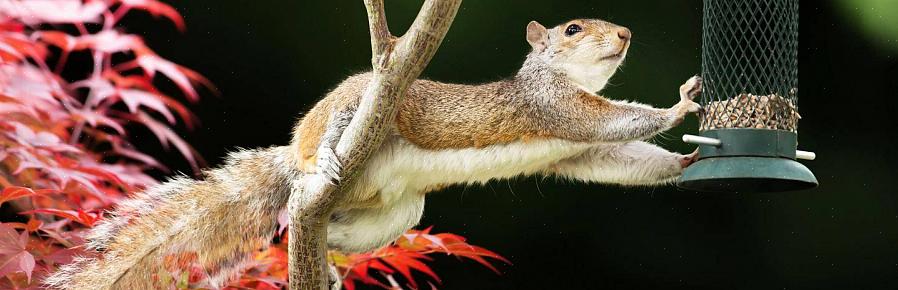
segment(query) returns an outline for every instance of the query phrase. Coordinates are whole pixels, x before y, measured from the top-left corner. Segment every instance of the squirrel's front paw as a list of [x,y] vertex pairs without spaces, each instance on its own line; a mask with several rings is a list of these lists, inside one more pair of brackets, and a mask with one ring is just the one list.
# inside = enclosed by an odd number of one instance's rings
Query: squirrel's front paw
[[681,101],[687,100],[691,101],[702,92],[702,78],[696,75],[690,78],[687,82],[680,86],[679,90]]
[[687,82],[680,86],[679,91],[681,100],[673,107],[676,115],[674,125],[679,124],[686,115],[690,113],[697,113],[701,111],[702,106],[692,100],[701,93],[702,87],[702,78],[699,76],[692,76]]

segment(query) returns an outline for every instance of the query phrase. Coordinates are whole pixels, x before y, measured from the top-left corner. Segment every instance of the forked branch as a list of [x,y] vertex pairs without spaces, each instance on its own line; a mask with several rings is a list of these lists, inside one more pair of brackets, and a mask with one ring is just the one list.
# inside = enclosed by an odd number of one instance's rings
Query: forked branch
[[376,149],[380,148],[396,115],[396,107],[402,100],[408,87],[421,73],[434,55],[446,34],[461,4],[461,0],[426,0],[409,30],[402,37],[396,38],[389,33],[384,10],[383,0],[363,0],[367,8],[372,47],[372,77],[364,92],[352,119],[343,132],[335,148],[336,155],[342,165],[339,184],[323,182],[327,178],[319,176],[296,182],[289,203],[291,219],[289,251],[290,259],[290,289],[327,289],[328,269],[326,258],[326,226],[335,205],[341,200],[345,188],[350,186],[361,165],[365,163]]
[[384,4],[383,0],[364,0],[368,16],[369,29],[370,33],[372,53],[372,65],[375,69],[381,63],[379,59],[376,58],[379,56],[383,57],[390,55],[388,50],[392,45],[395,38],[389,30],[385,13]]

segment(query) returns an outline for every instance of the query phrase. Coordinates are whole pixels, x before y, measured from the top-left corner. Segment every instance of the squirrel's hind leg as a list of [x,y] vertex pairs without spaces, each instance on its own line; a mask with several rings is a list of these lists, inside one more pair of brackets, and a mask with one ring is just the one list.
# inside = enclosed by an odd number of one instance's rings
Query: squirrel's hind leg
[[635,141],[617,145],[599,145],[577,156],[559,162],[548,169],[546,174],[587,182],[609,183],[625,185],[655,185],[669,183],[679,177],[685,167],[692,163],[696,159],[695,153],[685,155],[668,151],[656,145],[641,141]]

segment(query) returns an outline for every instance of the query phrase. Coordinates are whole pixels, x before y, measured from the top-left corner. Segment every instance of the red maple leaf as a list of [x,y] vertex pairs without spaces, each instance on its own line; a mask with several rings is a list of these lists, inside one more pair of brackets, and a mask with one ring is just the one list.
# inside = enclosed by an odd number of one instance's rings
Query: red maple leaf
[[117,65],[116,69],[120,71],[125,71],[136,68],[141,68],[150,79],[154,78],[157,72],[161,73],[174,82],[187,97],[190,101],[198,101],[198,95],[193,84],[198,83],[215,92],[217,92],[215,87],[210,81],[197,72],[169,61],[157,55],[148,48],[134,50],[137,55],[136,60]]
[[36,194],[31,189],[22,187],[11,186],[3,189],[2,193],[0,193],[0,205],[7,201],[24,197],[30,196]]
[[121,4],[150,12],[153,15],[158,17],[161,16],[167,18],[172,21],[179,30],[184,31],[186,28],[183,18],[174,8],[169,5],[159,1],[153,0],[120,0]]
[[193,168],[194,172],[199,172],[199,164],[205,163],[199,156],[195,154],[195,150],[175,132],[172,129],[157,121],[145,113],[139,112],[135,120],[146,126],[160,141],[166,149],[170,144],[175,146],[175,147],[181,154],[186,157]]
[[64,210],[48,208],[44,208],[23,212],[21,214],[30,214],[37,213],[48,214],[64,218],[73,221],[80,223],[86,226],[91,227],[98,221],[102,218],[102,214],[98,213],[90,213],[80,209],[76,211],[70,210]]
[[0,222],[0,276],[4,276],[10,273],[17,272],[22,272],[26,274],[30,283],[32,273],[35,266],[35,260],[33,255],[26,250],[27,243],[29,238],[28,233],[24,231],[20,234],[13,228],[6,224]]

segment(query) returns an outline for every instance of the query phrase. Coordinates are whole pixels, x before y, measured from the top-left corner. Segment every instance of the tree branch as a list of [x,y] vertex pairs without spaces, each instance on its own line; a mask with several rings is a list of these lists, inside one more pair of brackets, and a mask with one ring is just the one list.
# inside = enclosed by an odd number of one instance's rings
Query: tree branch
[[330,183],[328,177],[321,174],[306,177],[295,183],[288,205],[291,218],[289,250],[290,260],[290,289],[327,289],[326,236],[327,223],[335,206],[342,198],[343,193],[352,183],[360,168],[381,145],[388,133],[396,114],[396,107],[403,99],[408,87],[422,72],[437,50],[453,21],[462,0],[426,0],[409,30],[397,40],[389,33],[383,7],[383,0],[365,0],[371,33],[373,73],[352,119],[333,148],[342,167],[339,184]]
[[390,32],[388,26],[384,9],[384,4],[383,0],[364,0],[368,16],[369,28],[371,41],[372,55],[372,66],[376,69],[383,61],[377,58],[378,56],[384,58],[389,55],[388,49],[390,49],[395,38]]

